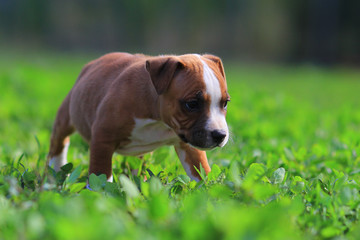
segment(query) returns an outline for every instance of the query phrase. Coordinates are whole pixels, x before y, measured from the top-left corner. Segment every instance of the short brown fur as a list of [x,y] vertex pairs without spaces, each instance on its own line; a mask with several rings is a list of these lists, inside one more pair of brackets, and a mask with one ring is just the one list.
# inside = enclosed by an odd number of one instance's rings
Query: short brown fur
[[[87,64],[81,72],[73,88],[63,102],[58,111],[51,138],[49,158],[59,155],[69,140],[68,136],[76,130],[90,145],[90,160],[89,173],[106,174],[108,178],[112,175],[111,161],[113,153],[130,143],[131,134],[135,124],[134,118],[143,119],[151,119],[164,122],[177,134],[181,134],[203,123],[201,119],[205,119],[208,113],[204,112],[199,115],[194,114],[191,118],[184,116],[184,110],[178,107],[178,99],[186,99],[184,88],[191,95],[195,90],[205,88],[202,78],[202,67],[198,58],[194,55],[152,57],[139,54],[134,55],[126,53],[112,53],[103,56]],[[175,145],[177,152],[181,150],[186,152],[185,162],[191,165],[191,173],[199,179],[199,175],[194,167],[199,168],[201,163],[207,174],[210,170],[205,152],[183,142],[179,139]],[[205,61],[213,71],[219,80],[222,92],[227,93],[224,70],[220,59],[211,55],[204,55]]]

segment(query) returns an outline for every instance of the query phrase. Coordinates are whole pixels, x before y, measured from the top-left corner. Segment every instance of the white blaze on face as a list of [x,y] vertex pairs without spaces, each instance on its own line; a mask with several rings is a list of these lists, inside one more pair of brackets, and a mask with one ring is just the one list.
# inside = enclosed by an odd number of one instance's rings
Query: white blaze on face
[[207,122],[205,127],[208,131],[219,130],[223,130],[226,132],[226,136],[224,140],[220,145],[222,148],[227,142],[229,137],[228,128],[226,121],[225,116],[221,111],[221,107],[220,104],[222,96],[219,81],[216,77],[214,73],[208,65],[203,61],[199,55],[197,55],[203,64],[203,75],[207,93],[210,97],[211,102],[210,105],[210,116]]

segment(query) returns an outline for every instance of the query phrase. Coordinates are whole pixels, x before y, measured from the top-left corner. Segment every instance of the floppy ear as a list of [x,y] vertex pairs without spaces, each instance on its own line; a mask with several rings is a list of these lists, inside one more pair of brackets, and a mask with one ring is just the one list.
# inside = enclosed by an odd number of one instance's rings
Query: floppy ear
[[180,69],[184,68],[184,64],[181,61],[181,60],[175,57],[155,57],[157,58],[153,58],[146,61],[146,69],[149,73],[153,84],[158,94],[159,95],[163,94],[168,88],[177,71]]
[[206,54],[204,55],[203,56],[203,57],[208,59],[216,63],[220,71],[220,72],[225,79],[225,74],[222,62],[220,58],[216,56],[210,54]]

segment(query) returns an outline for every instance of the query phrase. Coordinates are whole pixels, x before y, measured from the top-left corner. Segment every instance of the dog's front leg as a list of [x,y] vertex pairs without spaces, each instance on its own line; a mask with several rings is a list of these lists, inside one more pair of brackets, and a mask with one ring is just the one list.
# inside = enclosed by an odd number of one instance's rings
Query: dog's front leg
[[211,170],[207,159],[206,152],[192,147],[189,145],[181,142],[181,143],[175,146],[175,149],[180,160],[187,174],[190,178],[194,180],[199,181],[201,180],[200,174],[196,171],[195,166],[199,171],[200,169],[200,164],[204,169],[207,175]]

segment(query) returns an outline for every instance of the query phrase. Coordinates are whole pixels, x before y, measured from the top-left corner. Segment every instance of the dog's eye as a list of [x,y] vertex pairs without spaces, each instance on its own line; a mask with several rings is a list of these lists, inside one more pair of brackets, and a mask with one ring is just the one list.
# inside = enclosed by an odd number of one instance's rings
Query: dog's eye
[[224,103],[223,107],[226,111],[227,109],[228,102],[231,100],[226,100]]
[[191,112],[198,111],[200,109],[200,105],[198,100],[193,100],[185,102],[184,107],[185,105],[186,110],[190,111]]

